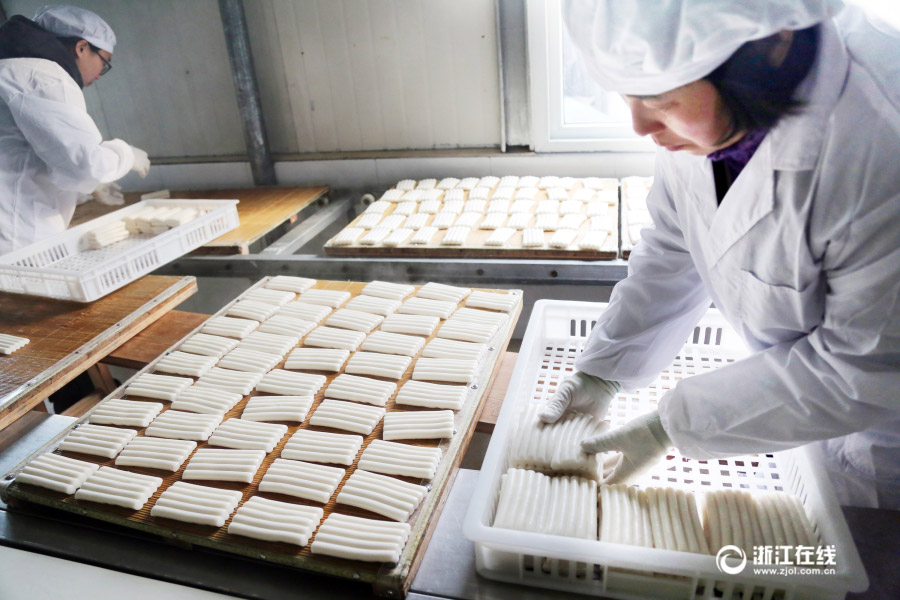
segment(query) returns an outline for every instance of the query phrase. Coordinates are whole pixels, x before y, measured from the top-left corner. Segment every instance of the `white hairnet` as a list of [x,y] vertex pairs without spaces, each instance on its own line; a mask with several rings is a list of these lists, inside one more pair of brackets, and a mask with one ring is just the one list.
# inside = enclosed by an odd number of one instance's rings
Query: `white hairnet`
[[38,9],[33,19],[34,22],[58,36],[77,37],[82,38],[94,46],[112,53],[116,42],[116,37],[111,27],[98,15],[88,10],[79,7],[63,5],[59,6],[45,6]]
[[612,0],[563,0],[563,18],[572,40],[585,59],[587,72],[606,90],[632,95],[656,95],[703,78],[723,63],[744,43],[767,37],[779,31],[803,29],[825,20],[839,11],[843,4],[840,0],[670,0],[642,1]]

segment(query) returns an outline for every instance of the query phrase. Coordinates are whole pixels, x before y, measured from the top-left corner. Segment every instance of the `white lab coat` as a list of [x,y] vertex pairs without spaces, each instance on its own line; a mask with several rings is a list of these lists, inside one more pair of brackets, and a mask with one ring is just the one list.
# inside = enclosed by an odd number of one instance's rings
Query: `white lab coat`
[[821,443],[841,503],[900,509],[900,168],[900,78],[897,73],[900,41],[877,31],[847,9],[834,20],[824,23],[816,65],[797,91],[809,103],[801,113],[784,119],[770,132],[718,207],[710,160],[662,150],[657,155],[655,182],[647,202],[654,222],[630,256],[628,277],[617,285],[576,366],[589,374],[621,382],[626,389],[648,385],[672,359],[712,301],[755,352],[744,360],[681,381],[659,400],[661,422],[682,455],[699,459],[786,449],[814,441]]
[[69,224],[79,195],[92,192],[98,184],[118,180],[131,169],[134,159],[131,147],[121,140],[104,141],[94,122],[87,113],[83,93],[74,80],[57,64],[49,60],[33,58],[0,59],[0,255],[65,230]]

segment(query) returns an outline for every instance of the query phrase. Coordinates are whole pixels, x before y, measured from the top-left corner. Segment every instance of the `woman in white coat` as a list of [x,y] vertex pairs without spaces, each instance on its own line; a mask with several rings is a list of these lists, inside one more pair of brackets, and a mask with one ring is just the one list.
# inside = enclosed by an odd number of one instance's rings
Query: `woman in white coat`
[[33,21],[21,16],[14,16],[0,28],[0,255],[66,230],[79,197],[93,192],[97,200],[121,204],[121,194],[117,194],[114,182],[132,169],[145,177],[150,164],[146,153],[118,139],[105,141],[87,111],[81,88],[89,86],[109,70],[116,38],[108,24],[92,12],[71,5],[39,8]]
[[658,410],[582,443],[587,452],[620,451],[610,482],[626,480],[661,459],[673,444],[687,458],[707,459],[781,450],[813,442],[820,444],[840,501],[845,504],[900,509],[900,168],[900,36],[835,0],[720,0],[714,3],[691,0],[669,0],[652,12],[620,0],[567,0],[564,4],[565,23],[590,72],[605,89],[622,93],[631,108],[635,132],[651,136],[659,146],[654,183],[647,202],[653,221],[629,259],[629,276],[617,285],[576,366],[579,372],[561,385],[540,416],[549,423],[568,410],[589,410],[604,415],[615,391],[646,386],[668,365],[712,301],[755,352],[746,359],[681,381],[660,399]]

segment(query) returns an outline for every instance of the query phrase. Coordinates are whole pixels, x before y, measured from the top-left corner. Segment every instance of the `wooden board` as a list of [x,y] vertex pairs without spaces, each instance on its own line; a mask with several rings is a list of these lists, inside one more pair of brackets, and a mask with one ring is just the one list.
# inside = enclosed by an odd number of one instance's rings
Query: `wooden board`
[[40,403],[50,394],[57,390],[96,363],[114,349],[197,291],[196,279],[192,277],[162,276],[146,276],[98,300],[88,304],[0,292],[0,331],[31,339],[30,343],[12,355],[0,355],[0,430]]
[[[356,242],[349,245],[337,245],[335,241],[340,232],[325,244],[324,249],[327,254],[337,256],[394,257],[423,257],[456,259],[461,258],[492,258],[614,260],[618,254],[618,205],[609,204],[607,211],[610,222],[610,237],[605,244],[609,247],[601,250],[580,250],[576,244],[590,228],[590,220],[586,219],[580,227],[572,245],[566,248],[551,248],[549,244],[554,232],[550,230],[544,231],[545,245],[539,248],[526,248],[522,246],[523,233],[520,229],[502,246],[489,246],[484,244],[494,230],[472,228],[463,245],[453,246],[440,244],[448,230],[439,230],[428,244],[417,245],[405,243],[395,247],[389,247],[382,244],[366,245]],[[548,198],[546,190],[538,190],[533,202],[533,210],[537,208],[538,203]],[[400,202],[392,202],[390,207],[386,209],[384,216],[390,216],[397,208]],[[365,212],[346,226],[344,230],[357,227]],[[570,197],[584,185],[578,183],[569,192]],[[433,215],[427,221],[428,225],[435,219]],[[467,202],[469,192],[465,191],[464,196]]]
[[[240,201],[237,207],[240,222],[240,226],[195,250],[191,254],[248,254],[255,243],[263,241],[265,237],[281,227],[296,222],[301,212],[327,194],[329,189],[326,185],[306,188],[259,188],[212,190],[174,190],[170,192],[171,198],[198,199],[236,199]],[[106,206],[94,201],[77,206],[70,226],[80,224],[119,209],[122,206]],[[126,205],[140,201],[140,193],[125,194]]]
[[120,346],[102,360],[103,363],[138,370],[142,369],[152,362],[170,347],[193,331],[209,318],[210,315],[173,310],[160,317],[157,321]]
[[[131,471],[163,477],[165,482],[141,510],[136,511],[75,500],[70,496],[6,480],[2,496],[14,506],[15,502],[28,501],[140,530],[190,544],[195,544],[264,561],[369,583],[377,594],[395,598],[403,596],[410,586],[464,453],[473,434],[489,388],[511,336],[522,307],[522,292],[515,292],[520,300],[505,325],[488,343],[490,349],[474,382],[468,386],[466,403],[455,415],[456,434],[447,441],[403,441],[414,445],[442,448],[443,456],[426,498],[409,519],[411,534],[398,564],[370,563],[312,555],[308,546],[302,548],[282,543],[265,542],[227,534],[227,524],[221,528],[195,525],[149,516],[150,509],[163,491],[180,478],[187,462],[174,474],[152,469],[126,468]],[[312,407],[302,425],[292,424],[273,452],[267,455],[251,484],[228,482],[202,481],[201,485],[243,491],[243,501],[256,493],[260,479],[296,430],[308,427],[309,419],[324,398],[327,385],[338,374],[329,374],[327,383],[317,394]],[[345,290],[357,295],[365,283],[320,281],[315,287],[322,289]],[[35,453],[32,457],[55,449],[62,437],[89,418],[88,414]],[[386,518],[362,509],[341,505],[340,513],[382,520]],[[71,457],[111,466],[115,461],[76,453],[62,453]],[[274,499],[300,504],[323,505],[280,494],[263,494]],[[240,416],[252,392],[225,415],[225,419]],[[383,419],[370,435],[364,437],[363,450],[372,440],[381,438]],[[334,510],[336,493],[324,506],[326,518]],[[398,390],[411,376],[414,362],[397,384]],[[342,484],[357,467],[355,462],[347,469]],[[123,387],[110,397],[127,395]],[[393,397],[386,406],[389,412],[395,407]],[[398,477],[404,481],[423,483],[414,478]],[[347,432],[328,428],[316,428],[324,431]],[[152,363],[141,372],[153,372]],[[264,284],[267,277],[251,289]],[[225,313],[230,303],[217,314]],[[403,410],[418,410],[404,405]],[[197,447],[207,447],[202,441]]]

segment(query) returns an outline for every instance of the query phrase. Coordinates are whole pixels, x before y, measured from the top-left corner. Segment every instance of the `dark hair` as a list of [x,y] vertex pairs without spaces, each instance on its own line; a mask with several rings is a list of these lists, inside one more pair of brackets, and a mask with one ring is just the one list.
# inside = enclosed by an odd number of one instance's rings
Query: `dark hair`
[[805,103],[793,97],[795,90],[808,73],[814,61],[818,44],[818,25],[802,30],[796,30],[788,53],[781,65],[772,67],[769,57],[779,38],[778,34],[743,44],[732,56],[705,78],[715,87],[720,94],[731,119],[729,130],[720,142],[726,141],[738,133],[771,128],[785,115],[796,113]]
[[60,43],[70,51],[74,52],[74,49],[78,42],[84,39],[76,36],[75,36],[56,36]]

